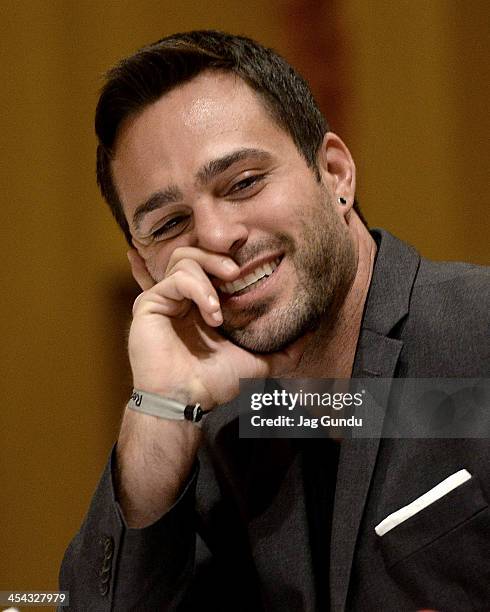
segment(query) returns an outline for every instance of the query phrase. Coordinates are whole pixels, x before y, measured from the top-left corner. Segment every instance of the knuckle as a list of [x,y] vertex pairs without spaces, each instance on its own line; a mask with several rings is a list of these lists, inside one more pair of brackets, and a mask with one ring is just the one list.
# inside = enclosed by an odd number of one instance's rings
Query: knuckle
[[180,261],[188,258],[190,249],[189,247],[182,246],[175,248],[171,255],[167,267],[167,271],[173,267]]
[[172,275],[178,272],[189,270],[194,270],[200,266],[193,260],[188,258],[184,258],[175,263],[175,264],[169,272],[169,275]]
[[178,285],[179,285],[185,282],[188,277],[187,273],[182,269],[177,269],[171,276],[173,281]]
[[200,248],[188,246],[184,246],[182,247],[177,247],[171,255],[167,267],[167,272],[176,267],[182,265],[189,265],[199,267],[212,263],[216,257],[220,256],[214,253],[208,252]]

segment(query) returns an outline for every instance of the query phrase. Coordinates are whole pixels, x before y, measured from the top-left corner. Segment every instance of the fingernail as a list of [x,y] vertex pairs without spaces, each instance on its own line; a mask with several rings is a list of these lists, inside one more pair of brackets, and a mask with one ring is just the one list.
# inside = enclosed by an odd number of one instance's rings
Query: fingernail
[[219,302],[214,295],[209,295],[208,298],[209,303],[211,307],[215,308],[219,306]]
[[224,266],[225,267],[230,271],[236,271],[238,267],[237,264],[232,261],[228,259],[223,259],[222,262]]
[[212,318],[217,322],[221,323],[223,320],[222,316],[221,311],[218,311],[212,314]]

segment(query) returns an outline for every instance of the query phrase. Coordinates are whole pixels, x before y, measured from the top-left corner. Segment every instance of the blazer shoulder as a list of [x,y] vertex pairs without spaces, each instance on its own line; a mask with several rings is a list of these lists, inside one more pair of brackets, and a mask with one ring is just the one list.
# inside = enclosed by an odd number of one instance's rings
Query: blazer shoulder
[[480,322],[488,321],[488,315],[490,311],[490,267],[457,262],[433,262],[422,258],[413,289],[411,301],[411,310],[414,309],[420,315],[420,308],[431,309],[427,312],[427,316],[434,315],[432,318],[442,322],[447,318],[451,321],[456,317],[468,322],[472,321],[478,328]]
[[490,283],[490,267],[486,266],[462,262],[444,262],[432,261],[421,257],[420,261],[420,265],[415,285],[420,287],[428,285],[452,283],[456,285],[467,283],[484,285]]
[[471,264],[452,262],[432,262],[421,258],[419,270],[412,290],[409,313],[403,324],[400,336],[404,343],[404,349],[401,356],[407,367],[407,375],[422,376],[471,377],[488,376],[490,369],[490,268]]

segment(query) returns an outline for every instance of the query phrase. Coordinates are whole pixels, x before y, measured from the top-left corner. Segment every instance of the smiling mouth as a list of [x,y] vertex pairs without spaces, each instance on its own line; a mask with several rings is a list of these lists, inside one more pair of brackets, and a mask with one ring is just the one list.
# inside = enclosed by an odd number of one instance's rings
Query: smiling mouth
[[245,294],[254,289],[272,275],[279,265],[281,261],[281,257],[279,257],[274,260],[260,266],[244,277],[235,281],[224,283],[219,286],[220,291],[231,296],[237,296]]

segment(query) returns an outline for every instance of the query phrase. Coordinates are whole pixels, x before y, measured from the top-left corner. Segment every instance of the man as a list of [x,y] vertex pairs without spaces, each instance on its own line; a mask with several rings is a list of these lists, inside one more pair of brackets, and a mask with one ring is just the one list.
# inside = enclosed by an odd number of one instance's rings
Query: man
[[[457,610],[482,610],[490,600],[489,447],[483,440],[238,440],[236,410],[229,404],[238,394],[240,378],[459,377],[480,377],[488,374],[488,307],[480,305],[488,295],[488,273],[474,266],[430,264],[386,232],[369,232],[355,202],[355,166],[346,145],[327,126],[303,80],[279,56],[248,39],[214,32],[193,32],[164,39],[128,58],[110,72],[97,108],[98,182],[132,249],[129,253],[133,274],[143,291],[135,303],[128,347],[136,393],[124,415],[116,450],[103,476],[82,529],[67,550],[61,573],[61,587],[70,591],[72,609],[84,610],[337,610],[413,610],[424,607]],[[382,536],[374,526],[463,468],[472,476],[429,507]],[[207,413],[201,430],[193,421],[200,417],[198,405]]]

